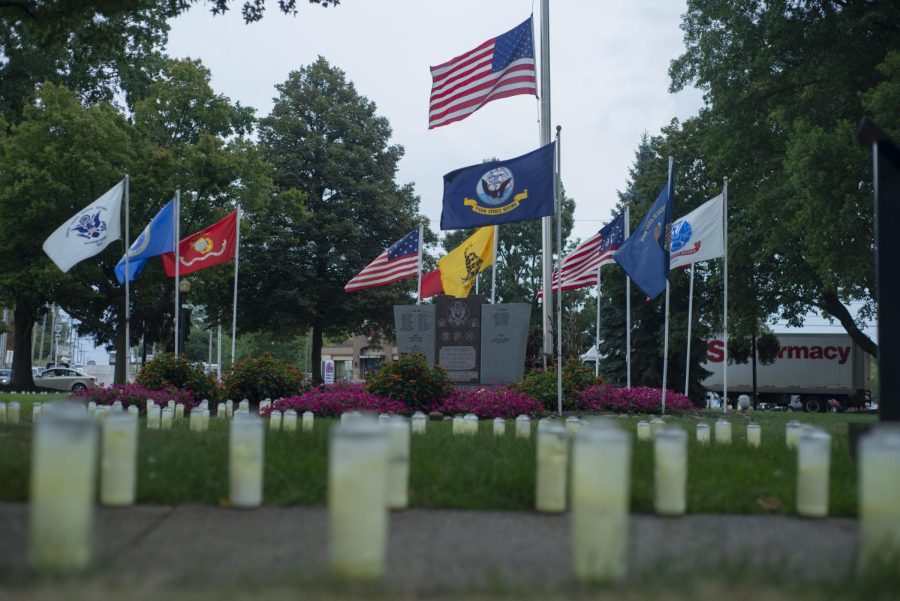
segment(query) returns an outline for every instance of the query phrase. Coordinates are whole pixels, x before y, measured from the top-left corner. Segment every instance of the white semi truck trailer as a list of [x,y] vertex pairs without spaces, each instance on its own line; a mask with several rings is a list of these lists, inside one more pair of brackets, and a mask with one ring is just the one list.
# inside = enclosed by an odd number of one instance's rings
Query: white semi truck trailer
[[[798,400],[804,409],[811,412],[828,410],[830,400],[834,399],[844,406],[862,406],[871,391],[870,378],[870,357],[857,346],[847,334],[790,333],[792,334],[776,334],[782,346],[774,362],[766,366],[757,361],[757,392],[759,402],[792,405]],[[707,361],[703,367],[713,373],[703,383],[709,391],[721,394],[723,390],[724,343],[720,335],[707,342]],[[728,397],[733,400],[739,394],[751,394],[753,390],[752,361],[742,364],[728,364]]]

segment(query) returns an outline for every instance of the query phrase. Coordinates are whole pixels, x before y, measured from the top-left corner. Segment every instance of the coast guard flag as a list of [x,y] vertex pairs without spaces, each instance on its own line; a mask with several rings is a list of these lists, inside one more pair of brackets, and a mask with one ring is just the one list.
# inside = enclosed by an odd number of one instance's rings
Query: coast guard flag
[[461,120],[492,100],[523,94],[537,94],[532,20],[530,16],[526,21],[509,31],[480,45],[474,49],[439,65],[430,67],[433,80],[429,108],[429,129]]
[[43,243],[43,250],[62,272],[66,272],[79,262],[100,253],[107,245],[121,237],[121,226],[120,221],[124,184],[124,180],[117,184],[54,231]]
[[[605,226],[596,234],[586,240],[562,260],[563,282],[562,290],[570,290],[597,285],[598,275],[598,268],[614,262],[614,254],[620,247],[624,240],[624,212]],[[553,271],[552,290],[556,292],[559,286],[557,269]],[[542,288],[538,293],[539,299],[543,294]]]
[[[141,272],[150,258],[167,253],[174,252],[174,207],[175,201],[171,199],[154,217],[132,244],[128,251],[129,280],[133,282]],[[115,273],[120,284],[124,284],[126,264],[124,255],[115,267]]]
[[348,292],[387,285],[407,278],[416,276],[418,272],[418,254],[419,232],[417,228],[393,244],[383,252],[345,285],[345,291]]
[[675,221],[672,225],[670,257],[670,268],[682,267],[694,263],[718,258],[724,256],[724,206],[723,197],[720,193],[684,217]]
[[667,240],[667,227],[671,220],[672,198],[669,184],[667,184],[642,220],[614,256],[615,260],[647,295],[652,300],[665,290],[669,269],[669,256]]
[[520,157],[503,161],[492,161],[458,169],[445,175],[441,226],[441,230],[464,229],[524,221],[554,215],[554,171],[555,141]]

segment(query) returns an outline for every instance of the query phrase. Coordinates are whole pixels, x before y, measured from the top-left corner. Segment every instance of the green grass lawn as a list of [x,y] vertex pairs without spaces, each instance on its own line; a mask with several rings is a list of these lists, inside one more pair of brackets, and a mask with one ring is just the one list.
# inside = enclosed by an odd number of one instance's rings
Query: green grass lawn
[[[711,413],[667,420],[682,425],[690,432],[688,498],[689,513],[792,513],[795,505],[796,455],[785,448],[784,425],[790,418],[822,427],[832,434],[831,515],[853,517],[856,513],[856,469],[849,456],[847,422],[875,420],[874,416],[791,413],[756,413],[752,417],[762,425],[762,449],[753,449],[746,446],[745,425],[750,421],[747,415],[728,414],[733,423],[734,444],[699,446],[694,440],[695,425],[701,419],[712,423],[720,414]],[[453,437],[449,422],[429,422],[427,434],[412,438],[410,485],[410,506],[432,508],[531,510],[534,503],[535,439],[515,439],[513,421],[508,421],[506,437],[494,438],[489,421],[483,421],[475,437]],[[172,431],[151,431],[141,427],[138,497],[140,503],[173,504],[225,504],[228,496],[227,447],[228,423],[212,417],[208,433],[190,433],[186,419],[178,422]],[[281,505],[325,505],[326,494],[328,430],[336,421],[319,419],[313,432],[266,432],[265,503]],[[0,426],[0,500],[23,501],[27,499],[31,433],[31,423]],[[632,507],[634,512],[653,512],[653,443],[635,440],[633,444]],[[618,420],[622,427],[634,431],[639,417]],[[22,414],[30,421],[30,409]]]

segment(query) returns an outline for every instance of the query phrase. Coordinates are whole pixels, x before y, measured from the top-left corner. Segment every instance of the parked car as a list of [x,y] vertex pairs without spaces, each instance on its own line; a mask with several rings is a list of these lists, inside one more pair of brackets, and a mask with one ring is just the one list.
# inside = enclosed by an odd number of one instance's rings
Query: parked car
[[0,369],[0,384],[4,385],[9,384],[10,379],[11,375],[11,369],[7,369],[3,368],[5,369]]
[[69,368],[56,367],[42,371],[39,375],[34,378],[35,385],[42,387],[75,392],[89,388],[97,388],[96,377],[85,374],[77,370]]

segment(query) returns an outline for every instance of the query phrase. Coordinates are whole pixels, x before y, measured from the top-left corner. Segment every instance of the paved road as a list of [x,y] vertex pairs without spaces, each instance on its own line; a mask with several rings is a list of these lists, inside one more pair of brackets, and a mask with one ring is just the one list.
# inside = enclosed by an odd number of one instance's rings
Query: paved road
[[[192,582],[214,582],[223,585],[252,582],[276,583],[323,579],[327,571],[327,542],[326,509],[311,507],[266,507],[252,511],[202,506],[139,506],[125,509],[99,508],[96,519],[98,571],[90,577],[108,583],[139,583],[147,588],[180,587]],[[565,588],[570,584],[569,555],[569,521],[566,515],[548,516],[525,512],[410,510],[391,514],[387,588],[398,593],[422,594],[510,587],[534,590]],[[784,575],[812,582],[831,582],[845,577],[852,562],[856,538],[857,521],[845,519],[808,520],[778,516],[742,516],[696,515],[672,518],[637,515],[631,519],[629,581],[640,582],[649,574],[667,570],[676,579],[688,572],[695,574],[718,569],[739,570],[758,568],[764,573]],[[27,504],[0,504],[0,573],[13,581],[27,580],[26,543]]]

